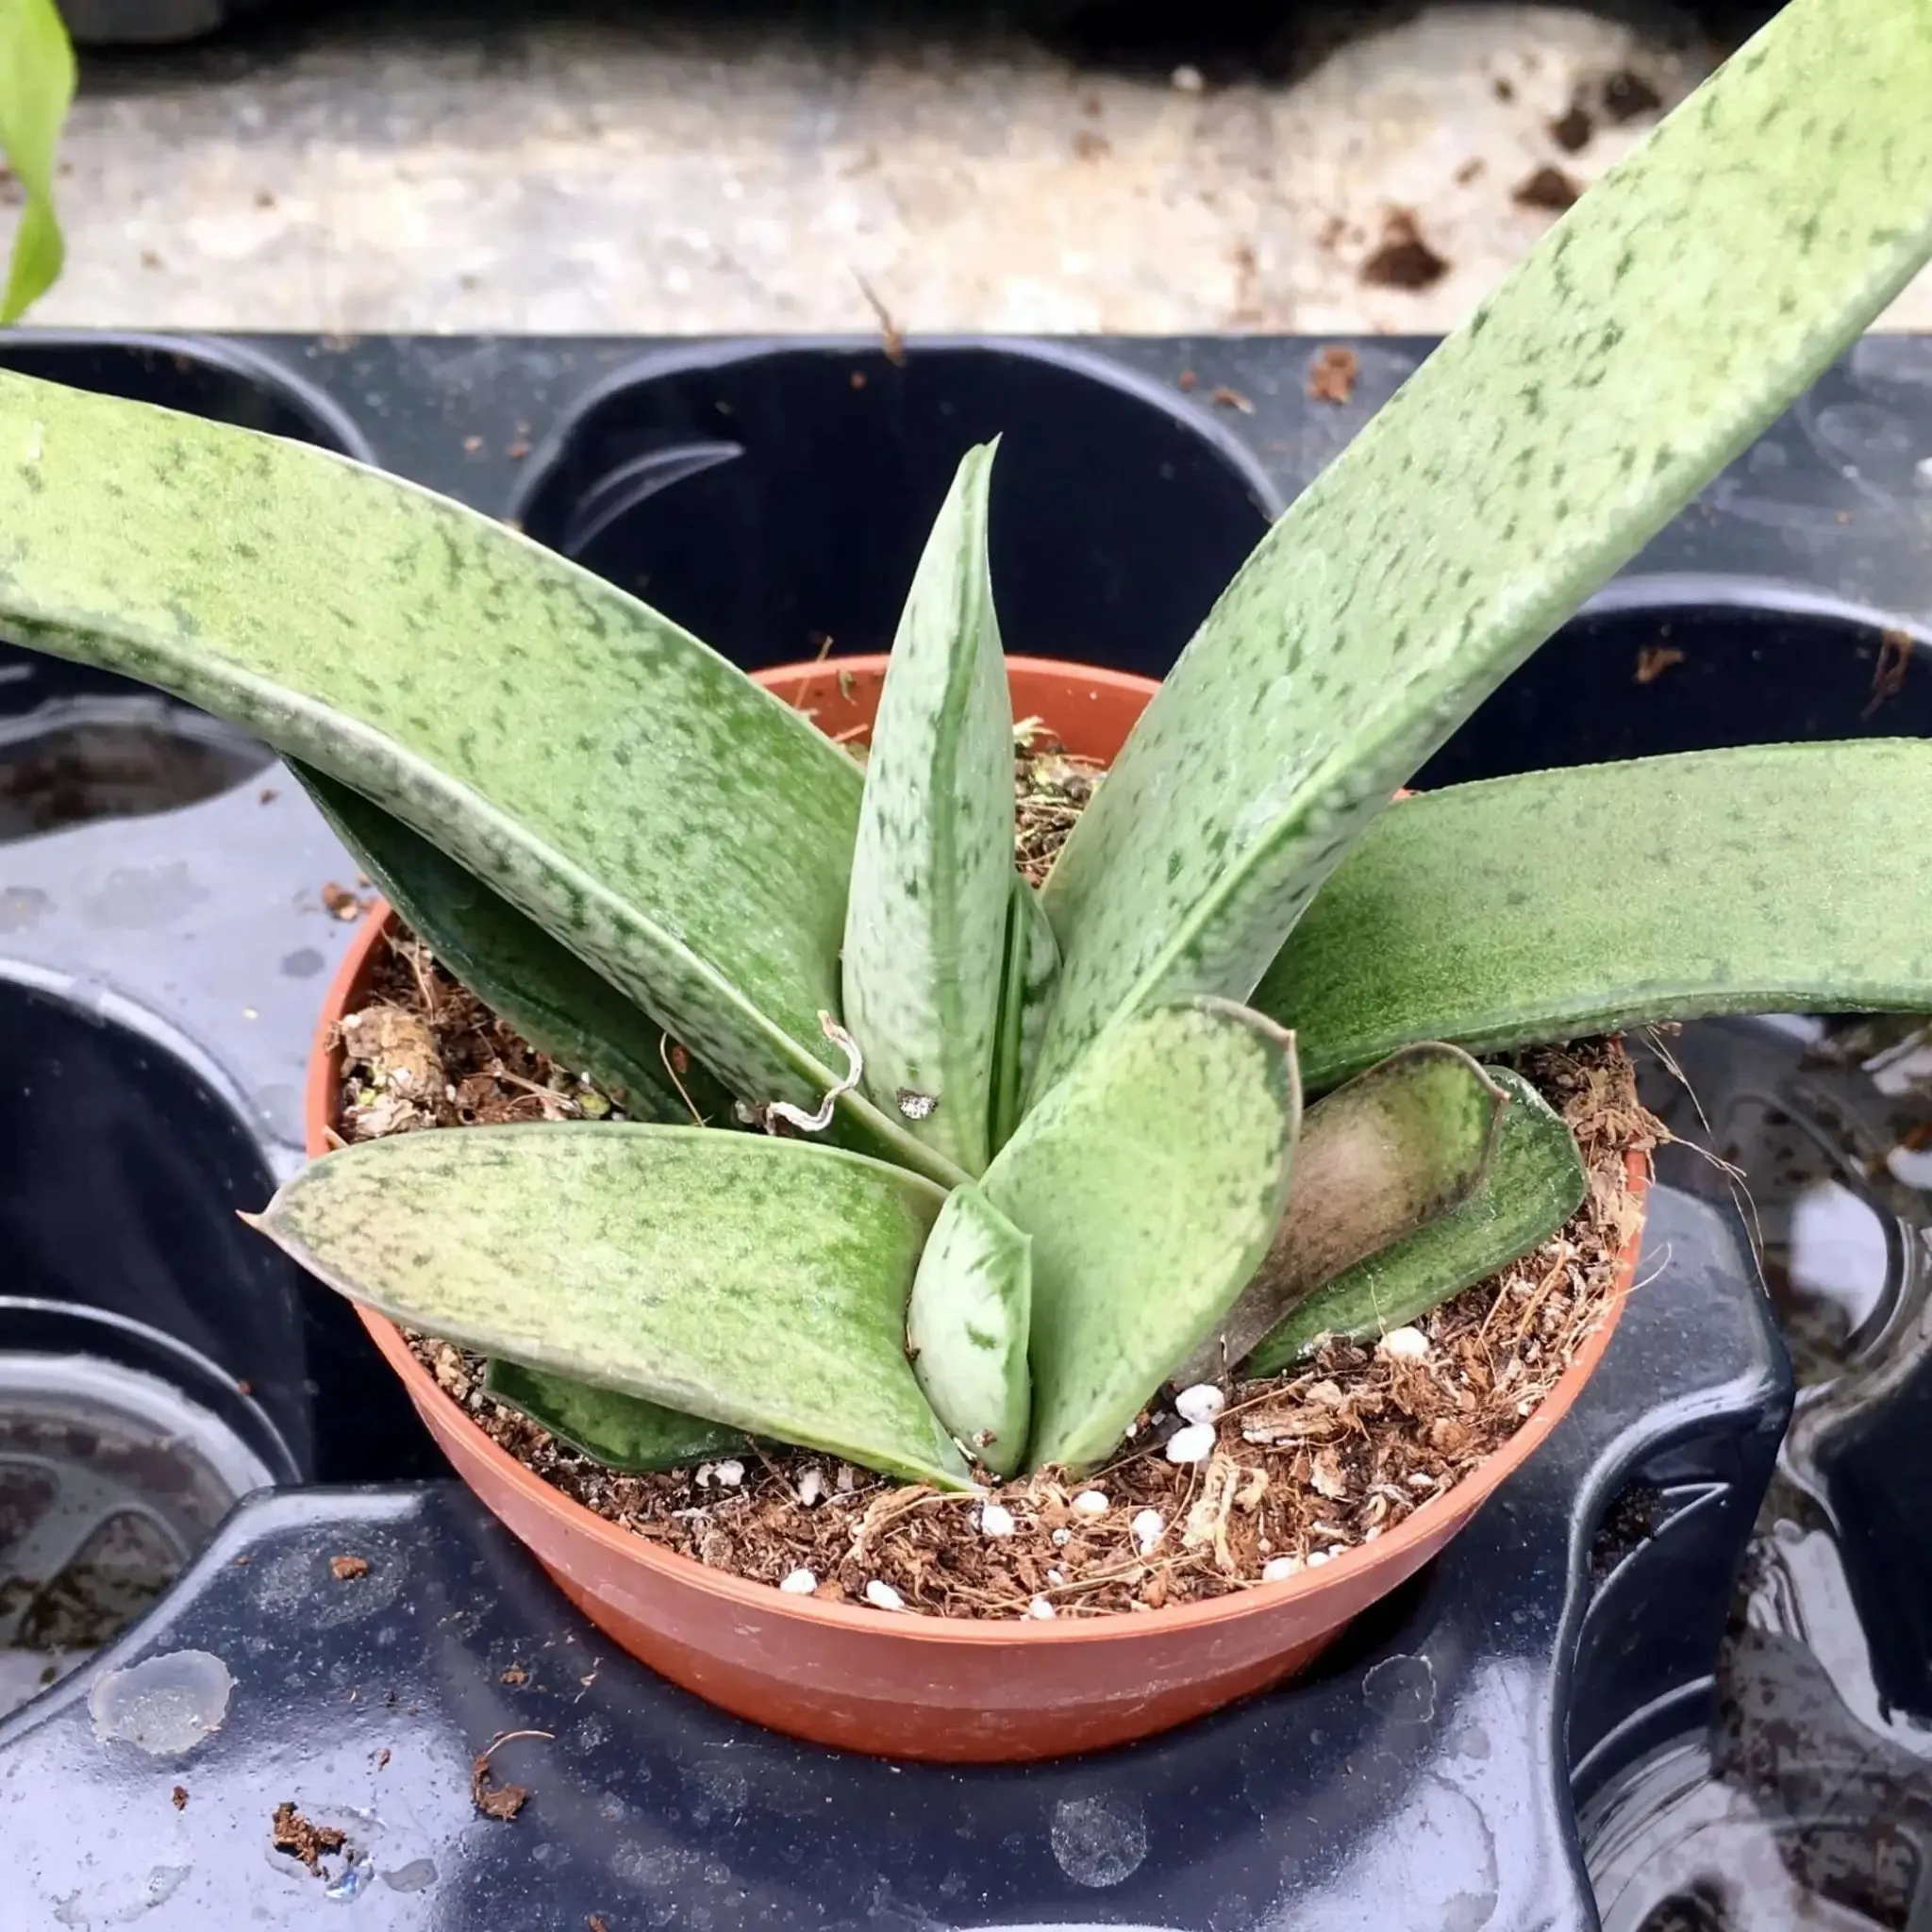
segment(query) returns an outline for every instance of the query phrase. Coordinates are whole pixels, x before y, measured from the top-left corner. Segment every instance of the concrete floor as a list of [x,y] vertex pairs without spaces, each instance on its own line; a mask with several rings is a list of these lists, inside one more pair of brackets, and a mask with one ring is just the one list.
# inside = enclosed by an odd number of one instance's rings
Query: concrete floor
[[[1404,21],[1387,9],[1295,8],[1298,29],[1336,28],[1336,51],[1288,81],[1132,74],[1073,58],[960,6],[918,32],[882,3],[841,9],[838,30],[802,31],[767,13],[706,26],[640,8],[617,21],[590,8],[476,29],[407,9],[318,19],[163,57],[122,54],[91,62],[65,150],[69,270],[33,319],[47,324],[334,330],[692,332],[869,328],[861,275],[903,327],[916,331],[1441,330],[1457,323],[1553,217],[1511,193],[1545,164],[1587,184],[1637,141],[1655,114],[1597,124],[1576,153],[1560,149],[1549,126],[1578,96],[1597,104],[1606,76],[1633,70],[1668,104],[1693,85],[1714,57],[1683,18],[1646,8],[1643,25],[1551,6],[1438,6]],[[1428,287],[1381,287],[1362,275],[1400,209],[1445,266]],[[1890,325],[1932,328],[1932,277],[1901,299]]]

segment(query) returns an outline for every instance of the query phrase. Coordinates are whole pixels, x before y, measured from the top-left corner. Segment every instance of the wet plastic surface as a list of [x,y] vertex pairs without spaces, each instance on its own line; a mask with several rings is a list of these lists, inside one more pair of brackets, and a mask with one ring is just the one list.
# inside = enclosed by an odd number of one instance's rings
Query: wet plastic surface
[[[233,1220],[299,1158],[299,1085],[314,1008],[349,931],[329,903],[354,874],[294,786],[224,741],[234,766],[164,755],[126,784],[96,748],[0,840],[0,1289],[146,1323],[189,1348],[226,1391],[202,1407],[238,1441],[260,1420],[307,1483],[249,1500],[121,1644],[0,1725],[0,1833],[29,1925],[299,1924],[353,1897],[361,1924],[421,1926],[879,1926],[1155,1925],[1214,1932],[1390,1924],[1581,1931],[1596,1924],[1568,1788],[1574,1761],[1595,1840],[1590,1858],[1617,1927],[1748,1926],[1695,1871],[1681,1912],[1657,1869],[1659,1799],[1802,1819],[1840,1760],[1863,1767],[1864,1819],[1772,1834],[1777,1871],[1849,1900],[1840,1866],[1875,1873],[1853,1925],[1906,1925],[1921,1872],[1872,1822],[1918,1816],[1931,1531],[1917,1487],[1892,1479],[1932,1448],[1921,1174],[1891,1171],[1867,1220],[1740,1141],[1773,1260],[1810,1387],[1857,1378],[1855,1399],[1803,1411],[1767,1521],[1757,1524],[1790,1389],[1729,1191],[1707,1165],[1667,1168],[1636,1296],[1597,1380],[1549,1446],[1428,1573],[1357,1631],[1318,1678],[1142,1748],[1018,1772],[916,1772],[793,1746],[722,1717],[605,1651],[513,1543],[438,1468],[345,1311],[250,1243]],[[575,547],[756,665],[794,656],[813,629],[848,650],[879,644],[929,504],[966,441],[1003,427],[1003,469],[1032,508],[1005,533],[1008,645],[1158,672],[1268,511],[1307,481],[1415,363],[1422,344],[1368,341],[1350,405],[1305,399],[1312,341],[1125,341],[1028,359],[1024,345],[916,347],[901,372],[870,342],[784,347],[432,341],[135,346],[11,338],[0,360],[354,449]],[[1880,730],[1932,733],[1922,556],[1932,482],[1932,346],[1874,339],[1858,348],[1440,756],[1426,780],[1699,743]],[[1820,1080],[1795,1033],[1742,1023],[1672,1042],[1714,1116]],[[46,696],[145,703],[124,688],[64,693],[60,666],[0,656],[0,799],[12,747],[46,731]],[[498,1731],[527,1728],[491,1764],[534,1795],[513,1823],[475,1813],[470,1763]],[[282,1798],[347,1838],[316,1876],[270,1842]],[[1032,516],[1053,516],[1074,597],[1023,541]],[[206,748],[202,722],[148,706],[142,731]],[[0,1303],[0,1359],[50,1352]],[[816,545],[775,541],[803,492]],[[1871,1195],[1873,1141],[1836,1184]],[[1252,416],[1204,400],[1223,384],[1253,402]],[[1732,1574],[1749,1543],[1749,1591],[1733,1613]]]

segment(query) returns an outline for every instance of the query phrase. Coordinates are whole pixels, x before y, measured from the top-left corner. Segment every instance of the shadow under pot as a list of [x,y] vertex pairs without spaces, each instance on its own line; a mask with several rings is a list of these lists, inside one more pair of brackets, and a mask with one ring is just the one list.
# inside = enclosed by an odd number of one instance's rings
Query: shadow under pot
[[[681,1687],[735,1714],[806,1740],[890,1757],[954,1762],[1014,1762],[1087,1752],[1153,1735],[1285,1681],[1308,1666],[1355,1619],[1426,1564],[1543,1441],[1574,1403],[1603,1357],[1634,1268],[1640,1233],[1622,1253],[1607,1313],[1536,1410],[1503,1447],[1386,1534],[1292,1577],[1205,1601],[1082,1620],[944,1618],[901,1614],[795,1595],[700,1564],[607,1521],[548,1484],[505,1451],[441,1389],[392,1323],[364,1308],[358,1313],[459,1475],[541,1562],[567,1597],[629,1653]],[[1156,686],[1125,675],[1035,659],[1008,658],[1014,715],[1041,717],[1073,755],[1107,762],[1117,754]],[[311,1156],[328,1148],[343,1066],[335,1026],[366,998],[392,914],[377,908],[359,933],[325,1004],[310,1069],[306,1125]],[[871,724],[887,661],[875,656],[767,671],[758,680],[839,738]],[[1633,1155],[1629,1178],[1641,1191],[1643,1163]]]

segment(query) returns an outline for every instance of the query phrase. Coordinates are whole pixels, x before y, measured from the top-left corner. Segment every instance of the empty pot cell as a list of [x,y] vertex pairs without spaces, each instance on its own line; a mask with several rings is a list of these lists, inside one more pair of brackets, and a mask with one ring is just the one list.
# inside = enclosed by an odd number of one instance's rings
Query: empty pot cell
[[[144,815],[193,804],[248,779],[272,762],[267,747],[218,721],[121,679],[0,642],[0,842],[99,820]],[[0,368],[110,394],[129,397],[345,453],[358,454],[358,440],[325,401],[298,393],[227,350],[112,341],[56,340],[0,343]]]
[[716,356],[612,384],[579,413],[517,508],[527,532],[657,606],[745,668],[889,648],[920,549],[965,448],[999,436],[991,537],[992,576],[1008,652],[1054,656],[1160,676],[1260,534],[1275,506],[1262,472],[1224,430],[1189,416],[1181,404],[1098,361],[1021,345],[915,346],[897,362],[874,346],[764,349]]
[[259,1144],[234,1103],[185,1052],[125,1018],[0,977],[0,1280],[8,1296],[102,1314],[158,1331],[203,1360],[253,1401],[294,1472],[324,1482],[418,1475],[437,1468],[401,1394],[366,1345],[349,1309],[318,1287],[237,1217],[263,1207],[275,1184]]
[[296,1478],[296,1464],[265,1412],[223,1370],[158,1330],[125,1319],[46,1301],[0,1297],[0,1716],[24,1703],[108,1642],[160,1596],[208,1541],[232,1504],[253,1490]]
[[1771,602],[1753,585],[1665,603],[1636,603],[1636,583],[1614,602],[1580,614],[1492,695],[1415,781],[1425,789],[1533,770],[1736,745],[1867,737],[1932,736],[1932,641],[1852,606]]

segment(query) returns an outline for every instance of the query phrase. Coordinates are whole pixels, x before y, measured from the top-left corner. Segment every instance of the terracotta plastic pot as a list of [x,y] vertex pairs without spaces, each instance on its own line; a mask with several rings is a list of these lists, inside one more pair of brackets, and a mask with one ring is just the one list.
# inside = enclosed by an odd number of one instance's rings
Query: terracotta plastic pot
[[[1157,1733],[1282,1681],[1307,1665],[1353,1619],[1429,1560],[1563,1418],[1603,1357],[1636,1260],[1633,1238],[1607,1317],[1523,1429],[1470,1476],[1374,1543],[1351,1549],[1320,1570],[1215,1600],[1083,1622],[945,1620],[817,1602],[711,1570],[617,1527],[545,1484],[491,1441],[437,1385],[390,1322],[364,1309],[360,1318],[458,1474],[536,1557],[569,1598],[625,1649],[682,1687],[734,1713],[801,1738],[886,1757],[947,1761],[1017,1761],[1089,1751]],[[1010,659],[1015,715],[1041,717],[1074,754],[1104,759],[1114,756],[1156,687],[1138,677],[1052,661]],[[366,920],[330,991],[312,1058],[306,1108],[309,1153],[325,1150],[341,1072],[334,1024],[361,1001],[390,913],[380,907]],[[885,670],[882,657],[771,670],[759,679],[836,736],[869,724]]]

